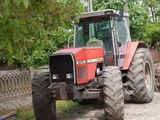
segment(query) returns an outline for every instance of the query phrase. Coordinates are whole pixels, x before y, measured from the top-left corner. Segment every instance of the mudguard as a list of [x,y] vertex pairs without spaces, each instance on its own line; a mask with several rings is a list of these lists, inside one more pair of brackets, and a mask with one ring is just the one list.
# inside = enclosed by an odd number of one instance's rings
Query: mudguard
[[143,42],[128,42],[126,52],[125,58],[123,66],[122,70],[123,69],[124,70],[128,70],[132,60],[137,49],[138,48],[147,48],[147,45]]

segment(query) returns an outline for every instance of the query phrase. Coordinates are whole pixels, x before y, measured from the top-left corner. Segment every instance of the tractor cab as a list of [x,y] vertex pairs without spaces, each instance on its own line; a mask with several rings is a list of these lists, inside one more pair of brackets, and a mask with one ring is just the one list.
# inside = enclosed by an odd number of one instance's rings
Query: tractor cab
[[57,51],[52,55],[49,58],[49,63],[52,81],[60,82],[65,82],[68,84],[83,84],[87,83],[91,81],[101,74],[103,69],[103,66],[118,66],[121,68],[123,68],[124,61],[126,52],[127,44],[128,41],[131,41],[129,31],[127,20],[128,15],[125,13],[119,11],[111,10],[103,10],[101,11],[89,12],[81,14],[80,18],[78,23],[75,24],[74,47],[72,48],[62,49]]
[[[114,10],[104,10],[100,11],[83,13],[80,17],[79,23],[76,23],[75,26],[75,32],[74,47],[90,47],[99,46],[103,48],[104,48],[105,57],[105,61],[106,65],[119,65],[121,68],[123,61],[125,52],[126,50],[126,46],[128,41],[131,41],[130,36],[130,34],[127,21],[128,14],[126,14],[126,13]],[[118,61],[117,57],[119,57],[123,59],[119,61]],[[123,57],[121,57],[119,56],[123,56]]]

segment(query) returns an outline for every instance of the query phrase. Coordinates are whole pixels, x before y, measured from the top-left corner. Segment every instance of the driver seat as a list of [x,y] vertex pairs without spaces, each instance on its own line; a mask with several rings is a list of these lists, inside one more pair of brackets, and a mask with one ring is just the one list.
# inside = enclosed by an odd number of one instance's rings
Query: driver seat
[[101,40],[95,39],[93,40],[89,40],[86,45],[88,47],[93,47],[98,46],[103,47],[103,42]]

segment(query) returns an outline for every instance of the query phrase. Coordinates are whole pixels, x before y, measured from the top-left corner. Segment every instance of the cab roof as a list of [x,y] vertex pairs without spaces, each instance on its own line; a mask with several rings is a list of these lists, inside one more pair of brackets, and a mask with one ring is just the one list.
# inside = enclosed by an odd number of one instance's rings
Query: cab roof
[[108,17],[108,15],[113,16],[119,16],[128,17],[129,16],[128,13],[126,13],[122,11],[115,10],[111,9],[106,9],[108,10],[103,10],[88,12],[83,13],[80,15],[80,19],[89,18],[94,17],[98,17],[107,15]]

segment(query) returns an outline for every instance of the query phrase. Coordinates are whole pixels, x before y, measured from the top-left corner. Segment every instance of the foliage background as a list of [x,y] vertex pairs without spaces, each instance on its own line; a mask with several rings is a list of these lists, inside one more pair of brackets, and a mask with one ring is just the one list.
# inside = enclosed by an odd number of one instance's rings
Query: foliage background
[[[87,11],[86,7],[84,3],[87,0],[1,0],[0,5],[0,41],[0,61],[7,62],[10,66],[15,60],[23,64],[24,69],[25,68],[30,66],[37,67],[48,63],[48,56],[53,52],[59,49],[67,47],[68,39],[72,39],[69,41],[73,41],[73,25],[74,21],[77,21],[77,16],[82,12]],[[130,27],[132,39],[134,41],[143,41],[147,42],[150,47],[160,47],[160,1],[156,0],[128,0],[129,3]],[[112,9],[123,10],[123,4],[122,0],[93,0],[93,10]],[[72,20],[70,19],[72,15]]]
[[[129,13],[129,17],[131,36],[133,41],[144,41],[148,43],[150,47],[160,47],[154,42],[160,40],[156,38],[160,38],[160,26],[156,26],[160,23],[160,1],[156,0],[128,0]],[[93,3],[94,10],[108,9],[112,9],[123,10],[123,0],[94,0]],[[152,43],[154,43],[156,44],[154,46]],[[155,33],[156,31],[156,35]]]
[[[24,66],[38,66],[47,63],[47,59],[49,54],[56,50],[60,48],[66,47],[67,38],[72,34],[73,22],[80,12],[84,11],[84,7],[80,0],[23,0],[1,0],[0,5],[0,26],[1,24],[0,31],[0,61],[6,62],[10,65],[16,60],[24,64]],[[70,20],[71,16],[74,16],[73,20]]]

